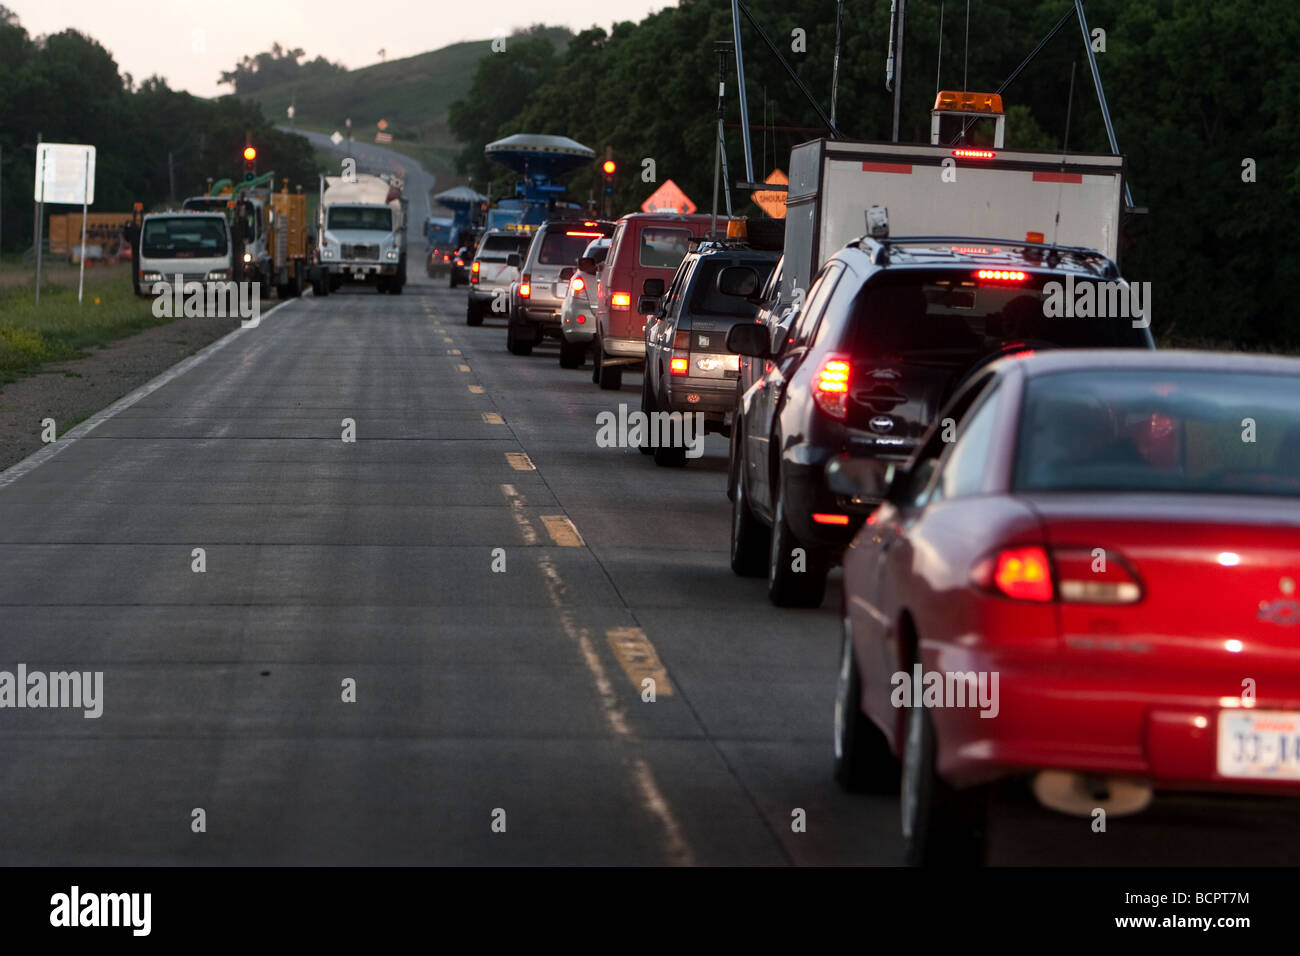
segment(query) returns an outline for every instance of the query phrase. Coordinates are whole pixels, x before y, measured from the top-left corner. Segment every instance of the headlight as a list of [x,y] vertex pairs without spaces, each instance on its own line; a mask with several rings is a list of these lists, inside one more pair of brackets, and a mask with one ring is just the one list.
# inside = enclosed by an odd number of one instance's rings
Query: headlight
[[162,273],[157,272],[146,272],[141,274],[141,281],[148,282],[154,282],[163,281]]
[[386,251],[386,258],[390,260],[398,260],[400,257],[400,250],[396,248],[392,248]]
[[206,275],[206,280],[227,280],[231,278],[231,270],[227,269],[217,270],[209,271]]
[[252,261],[252,257],[251,253],[245,252],[242,257],[244,263],[249,263]]
[[323,259],[330,259],[334,258],[335,254],[334,250],[327,248],[323,248],[320,252],[320,257]]

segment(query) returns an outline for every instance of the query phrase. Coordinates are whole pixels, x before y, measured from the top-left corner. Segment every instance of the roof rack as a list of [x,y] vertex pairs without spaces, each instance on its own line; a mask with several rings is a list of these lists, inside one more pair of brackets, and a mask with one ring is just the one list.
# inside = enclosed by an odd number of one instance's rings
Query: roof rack
[[1064,256],[1092,261],[1101,262],[1101,274],[1108,277],[1119,277],[1120,273],[1114,261],[1100,251],[1084,247],[1058,245],[1031,241],[1000,238],[961,236],[919,236],[879,237],[863,236],[854,241],[862,248],[869,244],[874,247],[873,262],[886,265],[889,261],[888,252],[890,247],[906,245],[953,245],[966,247],[977,244],[1001,246],[1013,249],[1034,250],[1042,253],[1047,265],[1055,265]]

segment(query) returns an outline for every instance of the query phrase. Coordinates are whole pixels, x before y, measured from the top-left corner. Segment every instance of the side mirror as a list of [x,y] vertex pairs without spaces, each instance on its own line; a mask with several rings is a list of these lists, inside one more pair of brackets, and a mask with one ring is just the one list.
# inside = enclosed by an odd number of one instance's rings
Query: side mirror
[[659,310],[660,298],[659,296],[644,295],[638,299],[638,312],[644,315],[650,315],[657,314]]
[[868,458],[838,457],[828,464],[825,471],[827,485],[834,493],[861,500],[876,501],[887,499],[896,481],[896,475],[901,474],[894,463],[887,464]]
[[757,272],[752,267],[736,265],[725,268],[720,272],[717,278],[717,285],[718,291],[725,295],[748,298],[758,291],[759,284]]
[[756,323],[741,323],[732,327],[727,335],[725,344],[729,352],[760,359],[766,359],[772,355],[768,330]]
[[514,268],[521,268],[521,259],[519,253],[510,253],[507,258],[507,265]]
[[642,292],[642,296],[657,298],[661,297],[664,293],[665,289],[664,280],[661,278],[652,278],[644,280]]
[[593,258],[588,256],[584,256],[578,259],[577,270],[586,274],[594,274],[596,270],[596,264]]
[[571,279],[575,271],[575,267],[566,267],[561,270],[559,277],[559,281],[563,282]]

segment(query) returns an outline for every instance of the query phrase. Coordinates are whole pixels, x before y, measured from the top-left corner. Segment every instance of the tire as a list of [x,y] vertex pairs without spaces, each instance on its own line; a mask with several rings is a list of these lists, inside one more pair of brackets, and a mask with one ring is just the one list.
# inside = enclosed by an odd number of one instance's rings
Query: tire
[[386,294],[389,290],[387,278],[383,276],[379,276],[376,280],[375,287],[377,294]]
[[517,325],[513,322],[509,320],[507,330],[507,348],[510,353],[517,356],[527,356],[531,354],[533,349],[533,341],[526,342],[521,339],[517,331]]
[[331,293],[337,292],[341,288],[343,280],[340,276],[330,276],[328,279],[328,292]]
[[600,370],[603,359],[603,347],[598,336],[594,346],[592,368],[592,382],[599,385],[600,377]]
[[923,706],[911,706],[908,710],[902,753],[900,793],[900,817],[905,847],[905,863],[910,866],[970,867],[984,865],[987,853],[987,823],[990,792],[986,785],[957,791],[941,779],[935,769],[937,742],[930,709]]
[[[651,421],[650,417],[657,408],[657,402],[650,389],[650,382],[648,367],[643,377],[641,404],[641,410],[647,417],[647,422]],[[649,435],[644,435],[643,440],[639,447],[640,453],[644,455],[652,455],[655,450],[651,444]]]
[[294,275],[290,282],[290,291],[291,297],[296,298],[301,297],[305,289],[305,265],[301,262],[295,262]]
[[[730,564],[734,573],[743,577],[760,577],[767,571],[770,531],[752,512],[744,488],[743,477],[739,469],[735,469],[731,490],[732,506],[730,545]],[[735,454],[736,438],[732,437],[733,457]]]
[[276,294],[278,299],[285,300],[291,297],[290,285],[287,283],[276,285]]
[[401,294],[402,290],[407,282],[407,256],[404,251],[400,257],[398,270],[392,287],[396,294]]
[[467,326],[476,327],[483,325],[483,313],[481,304],[471,298],[467,300],[466,322]]
[[884,734],[861,710],[861,678],[852,638],[851,626],[847,614],[843,614],[843,645],[834,716],[834,774],[837,782],[845,791],[897,794],[900,786],[900,766],[890,749]]
[[619,390],[622,386],[622,366],[612,365],[603,360],[607,357],[602,355],[597,377],[597,383],[602,390]]
[[585,358],[586,343],[571,343],[561,338],[559,354],[559,365],[563,368],[580,368]]
[[684,446],[666,447],[660,446],[652,449],[655,465],[663,467],[684,467],[686,463],[686,450]]
[[405,282],[405,276],[395,277],[389,286],[389,293],[395,295],[399,295],[403,294]]
[[[828,566],[819,549],[801,544],[790,530],[785,517],[784,482],[780,480],[776,494],[776,506],[773,520],[768,561],[768,597],[774,605],[784,607],[815,608],[820,606],[824,598]],[[797,547],[804,550],[804,570],[795,570],[793,552]],[[780,445],[774,442],[771,447],[779,450]]]

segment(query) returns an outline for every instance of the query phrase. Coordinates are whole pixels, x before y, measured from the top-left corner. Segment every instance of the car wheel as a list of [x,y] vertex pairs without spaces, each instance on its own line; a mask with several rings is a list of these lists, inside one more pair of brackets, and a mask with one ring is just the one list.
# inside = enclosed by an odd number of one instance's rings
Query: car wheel
[[861,677],[852,637],[851,624],[846,613],[842,615],[843,645],[834,714],[834,772],[837,783],[848,792],[899,793],[901,766],[890,750],[886,736],[861,710]]
[[512,321],[508,321],[507,334],[507,348],[510,353],[517,356],[526,356],[531,354],[533,347],[533,341],[524,341],[520,336],[516,324]]
[[[768,591],[771,602],[777,606],[809,608],[819,607],[823,601],[828,570],[824,556],[819,549],[801,544],[791,531],[786,520],[784,481],[779,481],[776,497],[776,506],[772,528],[768,561]],[[773,443],[772,448],[779,449],[779,443]]]
[[389,291],[389,286],[386,277],[381,276],[376,279],[375,286],[376,292],[379,294],[383,294]]
[[562,338],[560,342],[559,363],[561,368],[577,368],[582,365],[585,357],[585,343],[570,343]]
[[646,430],[643,434],[639,449],[642,455],[652,455],[655,450],[651,441],[651,436],[649,432],[650,424],[653,420],[653,414],[657,409],[657,402],[650,387],[649,368],[643,374],[643,380],[641,402],[641,410],[646,418]]
[[767,566],[770,531],[752,512],[745,494],[743,479],[738,471],[733,479],[730,548],[730,561],[733,572],[742,577],[761,577]]
[[600,370],[603,359],[603,349],[600,338],[597,336],[594,345],[592,364],[592,382],[598,384],[600,380]]
[[483,322],[483,314],[481,304],[472,299],[467,299],[466,324],[473,327],[481,326]]
[[984,864],[987,848],[986,834],[989,791],[985,785],[958,791],[946,784],[936,773],[937,744],[931,710],[914,702],[908,710],[903,744],[900,790],[900,812],[906,864],[910,866],[979,866]]
[[[622,386],[622,374],[623,370],[621,366],[610,364],[604,360],[608,357],[601,354],[596,381],[602,390],[619,390]],[[598,355],[600,348],[598,344]]]

